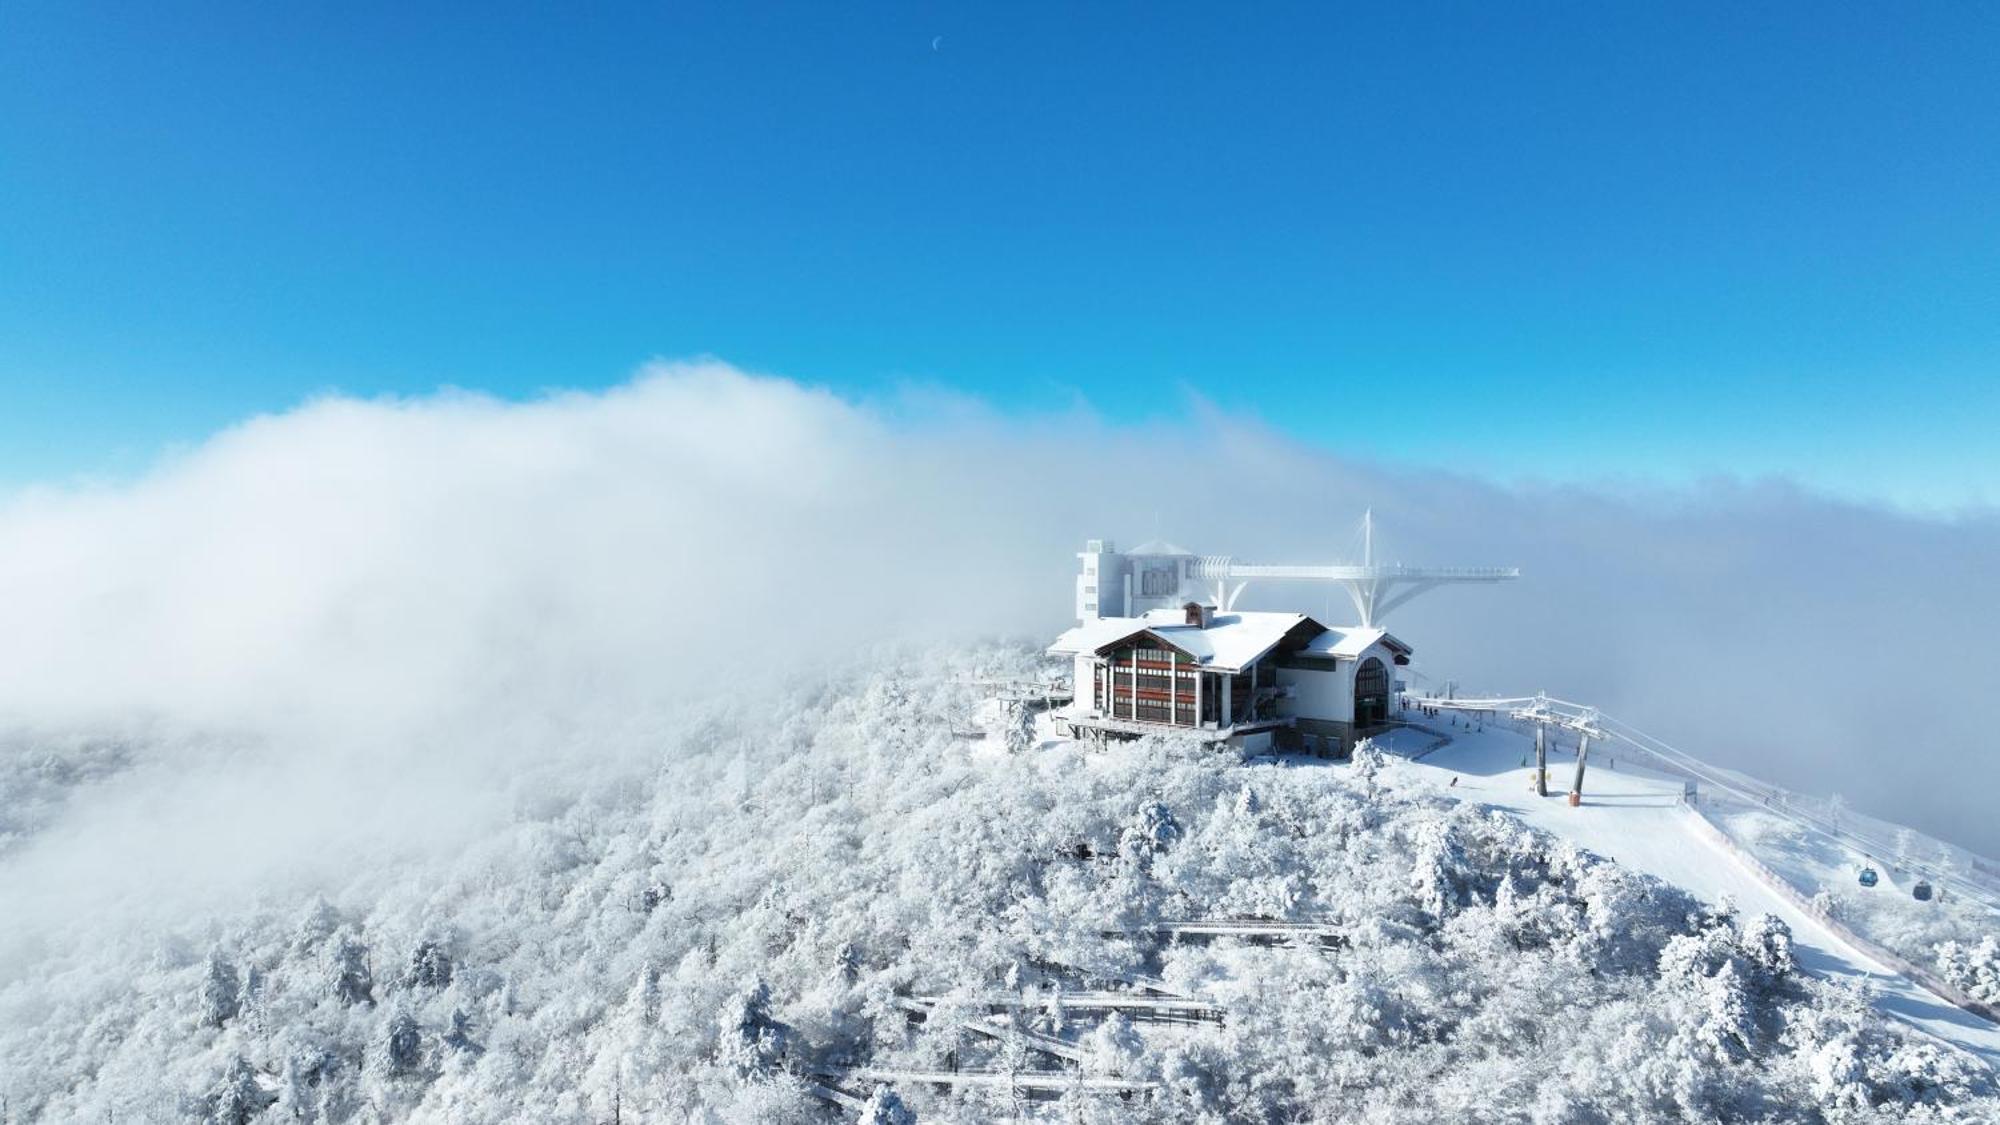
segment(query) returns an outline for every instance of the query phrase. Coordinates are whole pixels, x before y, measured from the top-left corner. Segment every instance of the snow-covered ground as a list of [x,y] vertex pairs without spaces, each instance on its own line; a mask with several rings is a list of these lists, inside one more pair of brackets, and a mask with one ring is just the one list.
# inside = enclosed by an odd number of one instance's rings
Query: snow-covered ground
[[[1573,753],[1550,753],[1550,797],[1539,797],[1532,787],[1532,739],[1501,724],[1442,728],[1453,740],[1405,766],[1455,796],[1508,812],[1626,866],[1656,876],[1711,901],[1731,900],[1744,913],[1772,913],[1790,925],[1802,964],[1815,974],[1867,978],[1880,1008],[2000,1066],[2000,1025],[1959,1009],[1848,945],[1808,912],[1799,909],[1702,834],[1682,800],[1684,780],[1641,768],[1614,750],[1592,754],[1581,807],[1568,807],[1567,795],[1574,767]],[[1393,752],[1416,754],[1437,741],[1419,731],[1400,730],[1380,743]]]

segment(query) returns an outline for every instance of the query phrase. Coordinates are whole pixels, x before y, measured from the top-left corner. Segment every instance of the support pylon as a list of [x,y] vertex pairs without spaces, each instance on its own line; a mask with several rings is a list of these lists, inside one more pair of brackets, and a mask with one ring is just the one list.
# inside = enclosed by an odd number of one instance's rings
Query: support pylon
[[1537,796],[1548,797],[1547,780],[1547,761],[1546,726],[1537,723],[1535,743],[1537,765],[1535,778]]
[[1589,734],[1580,734],[1575,776],[1568,802],[1571,807],[1580,807],[1586,759],[1589,746]]

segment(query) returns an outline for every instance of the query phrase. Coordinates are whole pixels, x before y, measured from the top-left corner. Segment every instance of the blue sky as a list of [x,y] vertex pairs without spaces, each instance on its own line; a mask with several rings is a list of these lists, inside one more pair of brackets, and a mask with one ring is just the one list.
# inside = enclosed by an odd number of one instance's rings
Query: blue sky
[[1507,477],[1691,479],[1708,473],[1789,474],[1826,491],[1939,508],[2000,498],[2000,8],[1969,5],[1254,5],[602,5],[124,5],[11,1],[0,8],[0,482],[138,471],[161,449],[321,391],[420,393],[447,383],[513,396],[619,382],[647,357],[707,354],[873,398],[911,381],[957,388],[1027,413],[1087,402],[1111,418],[1179,417],[1192,393],[1344,452]]

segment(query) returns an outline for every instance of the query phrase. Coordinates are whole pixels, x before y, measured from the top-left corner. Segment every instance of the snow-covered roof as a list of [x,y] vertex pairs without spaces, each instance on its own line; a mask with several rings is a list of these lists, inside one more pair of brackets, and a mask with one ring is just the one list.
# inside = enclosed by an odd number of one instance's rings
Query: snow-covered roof
[[1101,651],[1142,632],[1152,634],[1168,646],[1187,654],[1201,665],[1223,671],[1239,671],[1264,655],[1295,630],[1322,636],[1326,628],[1302,613],[1238,612],[1214,615],[1207,629],[1187,624],[1182,609],[1154,610],[1138,618],[1101,618],[1066,631],[1047,649],[1051,654],[1066,655]]
[[1125,553],[1135,556],[1184,556],[1193,555],[1190,551],[1164,540],[1153,539]]
[[1385,641],[1392,650],[1407,654],[1411,651],[1408,646],[1379,627],[1329,627],[1326,631],[1312,638],[1301,650],[1303,654],[1334,657],[1340,659],[1357,659],[1371,646]]

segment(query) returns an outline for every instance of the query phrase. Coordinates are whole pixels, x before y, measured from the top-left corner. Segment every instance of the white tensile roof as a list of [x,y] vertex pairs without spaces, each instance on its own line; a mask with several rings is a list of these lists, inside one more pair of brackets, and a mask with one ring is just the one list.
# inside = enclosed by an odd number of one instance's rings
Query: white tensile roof
[[1223,671],[1238,671],[1259,659],[1302,624],[1313,634],[1303,652],[1352,660],[1388,634],[1382,629],[1327,628],[1304,614],[1275,612],[1236,612],[1214,615],[1207,629],[1186,624],[1183,609],[1154,610],[1139,618],[1100,618],[1066,631],[1046,650],[1055,655],[1072,655],[1103,650],[1144,630],[1207,667]]

